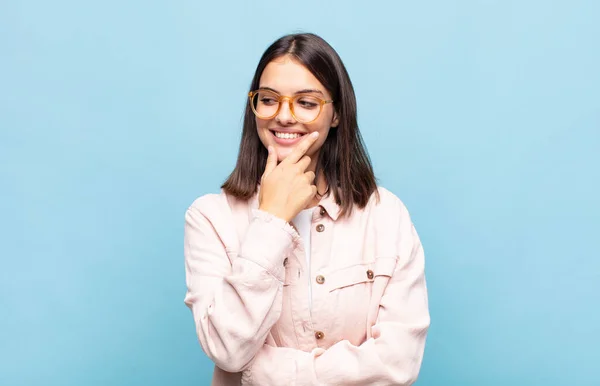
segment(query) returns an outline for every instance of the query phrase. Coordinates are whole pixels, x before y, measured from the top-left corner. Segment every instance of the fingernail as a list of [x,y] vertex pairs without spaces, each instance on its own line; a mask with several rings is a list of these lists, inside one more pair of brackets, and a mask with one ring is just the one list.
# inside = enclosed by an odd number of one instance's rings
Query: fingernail
[[268,153],[271,154],[272,152],[272,146],[268,146]]
[[316,131],[312,133],[311,134],[312,137],[317,138],[319,136],[319,132]]

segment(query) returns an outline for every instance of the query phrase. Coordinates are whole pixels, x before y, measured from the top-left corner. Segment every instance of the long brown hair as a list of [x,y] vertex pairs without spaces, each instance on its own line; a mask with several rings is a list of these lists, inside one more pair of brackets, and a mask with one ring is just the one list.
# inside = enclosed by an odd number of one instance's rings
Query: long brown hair
[[[249,90],[258,89],[260,78],[266,66],[272,61],[287,54],[303,65],[321,82],[331,95],[339,118],[338,127],[331,127],[327,138],[321,147],[315,174],[323,173],[328,186],[326,194],[334,194],[335,201],[341,207],[340,216],[349,215],[354,204],[364,209],[373,193],[377,191],[377,185],[372,166],[357,125],[357,111],[355,93],[345,66],[335,50],[323,38],[311,33],[289,34],[280,38],[267,48],[259,62]],[[236,167],[222,186],[225,192],[239,199],[248,200],[255,194],[266,164],[267,152],[258,135],[255,118],[248,100],[246,105],[241,142]]]

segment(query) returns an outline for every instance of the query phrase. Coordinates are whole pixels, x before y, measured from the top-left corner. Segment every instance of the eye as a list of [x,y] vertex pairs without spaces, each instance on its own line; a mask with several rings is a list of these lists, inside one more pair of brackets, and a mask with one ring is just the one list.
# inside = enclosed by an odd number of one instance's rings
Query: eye
[[306,97],[300,98],[297,102],[300,107],[307,109],[311,109],[316,108],[319,104],[319,102],[314,98]]
[[265,96],[265,97],[260,98],[260,102],[266,105],[272,105],[277,103],[278,101],[274,98]]

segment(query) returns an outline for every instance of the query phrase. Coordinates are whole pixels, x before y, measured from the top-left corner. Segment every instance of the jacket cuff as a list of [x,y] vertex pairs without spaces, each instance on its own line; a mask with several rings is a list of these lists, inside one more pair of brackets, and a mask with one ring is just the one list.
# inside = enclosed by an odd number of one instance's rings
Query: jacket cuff
[[253,217],[247,230],[244,241],[241,246],[239,256],[253,262],[266,270],[280,281],[283,282],[285,277],[285,270],[283,266],[283,261],[294,248],[299,241],[299,235],[295,229],[286,221],[267,212],[257,209],[253,209],[252,212]]

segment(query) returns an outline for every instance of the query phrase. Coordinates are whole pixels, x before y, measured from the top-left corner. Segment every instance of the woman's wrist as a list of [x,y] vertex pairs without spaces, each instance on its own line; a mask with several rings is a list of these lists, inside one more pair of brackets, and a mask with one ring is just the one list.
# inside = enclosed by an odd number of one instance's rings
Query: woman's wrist
[[259,206],[259,208],[258,209],[262,211],[280,219],[288,223],[292,220],[288,218],[287,217],[287,216],[280,214],[280,212],[276,210],[274,210],[265,206]]

